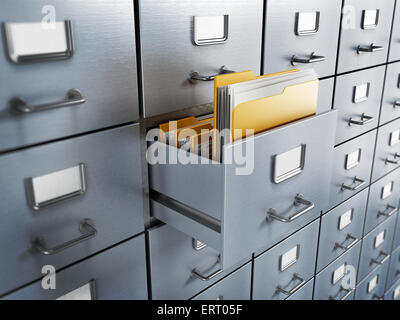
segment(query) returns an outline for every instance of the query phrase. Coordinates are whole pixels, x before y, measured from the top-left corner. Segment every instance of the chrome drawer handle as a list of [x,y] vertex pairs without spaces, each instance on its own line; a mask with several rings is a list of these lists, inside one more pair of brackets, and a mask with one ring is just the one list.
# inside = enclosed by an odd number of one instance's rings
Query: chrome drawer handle
[[[384,217],[390,217],[394,215],[398,210],[398,208],[389,204],[388,203],[386,210],[384,211],[380,211],[379,210],[378,215],[386,216]],[[388,211],[390,212],[387,212]]]
[[362,126],[371,123],[374,119],[374,117],[370,116],[368,116],[363,113],[361,116],[361,120],[355,120],[352,118],[349,119],[348,124],[349,126],[354,125],[358,125]]
[[337,294],[334,296],[329,296],[328,300],[337,300],[336,298],[341,294],[342,291],[346,292],[346,294],[338,300],[346,300],[352,293],[354,291],[351,289],[346,289],[342,287],[341,287]]
[[400,100],[398,100],[394,102],[394,108],[400,107]]
[[[388,259],[390,256],[390,255],[382,251],[381,250],[377,259],[371,259],[371,264],[383,265]],[[381,260],[378,259],[382,256],[385,257]]]
[[[361,179],[357,177],[354,177],[353,181],[354,182],[352,183],[357,185],[353,186],[355,187],[349,186],[343,183],[341,189],[342,191],[345,190],[355,191],[359,189],[365,185],[366,183],[366,181]],[[355,183],[359,183],[357,184]]]
[[379,46],[372,43],[368,46],[363,45],[359,45],[357,48],[357,52],[358,54],[365,53],[371,53],[378,52],[384,50],[384,48],[383,46]]
[[95,237],[97,234],[97,230],[93,226],[89,219],[83,219],[80,224],[79,229],[82,235],[75,239],[66,242],[60,245],[58,245],[52,248],[47,248],[43,245],[43,241],[39,238],[35,239],[32,243],[33,247],[43,255],[53,255],[58,253],[66,249],[79,244],[90,239]]
[[213,81],[215,77],[216,76],[224,74],[233,73],[236,71],[229,70],[224,66],[223,65],[220,69],[218,74],[206,76],[205,75],[201,75],[198,71],[193,71],[189,74],[189,78],[190,82],[201,81]]
[[80,91],[76,89],[70,89],[67,93],[66,99],[61,101],[45,104],[33,106],[29,106],[24,98],[18,97],[12,98],[9,102],[9,106],[13,109],[21,113],[28,113],[37,112],[54,109],[72,106],[79,105],[85,103],[86,99],[82,95]]
[[352,248],[352,247],[360,240],[350,234],[349,233],[346,237],[345,241],[343,243],[347,242],[349,240],[353,240],[347,246],[343,246],[345,245],[339,243],[335,243],[335,249],[338,248],[342,249],[346,251]]
[[306,207],[301,210],[297,212],[293,215],[289,217],[284,217],[278,214],[274,208],[270,208],[267,213],[267,219],[270,218],[277,220],[284,223],[289,223],[299,218],[310,211],[315,207],[314,203],[303,198],[303,195],[299,194],[297,194],[295,198],[294,205],[297,206],[301,205],[305,205]]
[[315,52],[311,53],[311,54],[309,58],[300,58],[295,55],[292,56],[291,63],[294,66],[298,64],[311,64],[325,61],[326,59],[326,57],[324,56],[320,56],[315,54]]
[[383,296],[379,296],[375,294],[374,294],[372,298],[372,299],[377,300],[383,301],[384,299],[384,297]]
[[301,288],[306,282],[305,280],[298,275],[296,274],[294,274],[292,281],[300,281],[295,287],[288,291],[284,289],[280,286],[277,287],[277,291],[282,293],[288,296],[292,295],[293,294]]
[[400,158],[400,153],[396,153],[395,155],[394,153],[394,159],[399,159],[397,160],[390,160],[388,157],[385,161],[385,164],[391,164],[398,165],[400,163],[400,159],[397,158]]
[[[200,273],[195,269],[193,269],[191,275],[196,278],[206,282],[211,280],[223,272],[223,269],[221,268],[219,269],[213,273],[212,273],[209,275],[203,275]],[[216,265],[220,263],[220,256],[218,256],[215,266]]]

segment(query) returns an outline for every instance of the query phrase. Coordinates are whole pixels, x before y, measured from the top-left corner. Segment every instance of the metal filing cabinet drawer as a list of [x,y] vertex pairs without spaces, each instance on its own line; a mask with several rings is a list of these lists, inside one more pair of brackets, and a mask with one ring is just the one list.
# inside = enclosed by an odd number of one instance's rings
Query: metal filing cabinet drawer
[[399,280],[400,280],[400,248],[399,248],[393,252],[391,256],[387,282],[386,287],[388,289],[393,285]]
[[399,280],[385,293],[384,300],[400,300],[400,280]]
[[[154,217],[201,241],[206,243],[221,253],[221,264],[229,268],[259,249],[272,246],[317,218],[328,201],[334,132],[336,117],[336,110],[324,114],[301,120],[226,146],[223,155],[227,155],[247,150],[248,170],[235,161],[229,162],[225,159],[222,163],[203,164],[197,156],[160,143],[153,143],[148,153],[150,164],[150,186],[152,190],[152,213]],[[191,164],[173,164],[173,156],[163,164],[157,163],[152,155],[158,153],[166,156],[178,153],[178,160],[190,156]],[[285,159],[289,160],[281,167]]]
[[380,125],[385,124],[400,117],[400,63],[395,63],[387,65],[387,70],[383,97],[381,110],[380,121]]
[[345,0],[344,4],[338,64],[338,72],[341,73],[371,66],[385,63],[387,59],[394,6],[395,0],[389,0],[385,1],[377,0]]
[[[136,69],[133,4],[131,0],[112,1],[48,0],[27,1],[21,0],[2,0],[0,6],[0,23],[9,32],[3,32],[3,39],[0,43],[0,150],[13,148],[73,135],[138,119],[138,99]],[[50,23],[54,13],[57,22],[54,31]],[[15,47],[9,55],[7,45]],[[21,25],[15,23],[37,23],[32,25]],[[41,26],[42,18],[46,27]],[[14,96],[24,100],[15,100]]]
[[315,271],[316,255],[318,238],[319,220],[313,223],[255,259],[254,266],[253,299],[258,300],[282,300],[294,294],[313,277]]
[[[230,268],[222,272],[219,263],[219,253],[210,247],[203,244],[169,226],[164,225],[159,227],[154,228],[149,231],[150,251],[150,265],[152,284],[152,298],[156,300],[163,300],[167,299],[174,300],[189,299],[230,273],[236,268]],[[249,252],[248,261],[252,258]],[[201,278],[197,275],[207,275]]]
[[140,236],[74,265],[55,274],[55,289],[43,289],[42,285],[42,281],[38,281],[5,297],[5,299],[18,300],[53,300],[57,299],[66,300],[146,300],[148,297],[147,291],[145,246],[144,235]]
[[398,211],[400,196],[400,169],[397,170],[374,183],[370,188],[367,212],[364,230],[364,234],[367,234],[377,226],[388,218],[396,214]]
[[0,238],[0,254],[3,258],[0,268],[0,294],[40,277],[42,265],[52,264],[58,269],[119,242],[143,231],[144,227],[143,218],[142,181],[140,164],[139,125],[134,125],[54,143],[0,156],[0,167],[5,178],[0,181],[0,201],[3,205]]
[[313,300],[313,295],[314,279],[312,279],[309,281],[302,287],[296,292],[286,299],[287,300],[293,300],[302,301],[309,300]]
[[332,180],[332,184],[330,190],[330,208],[332,208],[359,192],[368,186],[370,180],[375,144],[376,131],[372,131],[358,138],[348,142],[334,149],[334,156]]
[[211,287],[202,293],[196,296],[193,300],[250,300],[251,286],[251,263],[248,264]]
[[397,1],[394,15],[393,26],[390,49],[389,58],[389,62],[400,60],[400,32],[399,28],[400,24],[400,5]]
[[389,261],[386,261],[385,263],[374,270],[358,285],[356,289],[355,300],[383,300],[385,292],[385,286],[389,264]]
[[355,283],[355,279],[358,267],[359,256],[361,247],[361,243],[359,241],[358,243],[318,274],[315,278],[314,300],[345,300],[350,299],[353,294]]
[[360,259],[360,265],[358,273],[358,278],[357,282],[359,282],[363,279],[373,270],[378,266],[382,265],[389,260],[391,251],[394,231],[396,216],[393,216],[376,228],[366,236],[364,238],[362,242],[362,249]]
[[393,244],[393,250],[398,249],[396,248],[400,247],[400,219],[398,216],[395,230],[395,234]]
[[143,73],[145,116],[149,117],[211,102],[213,101],[213,75],[220,73],[224,70],[239,71],[252,70],[255,74],[259,74],[261,66],[261,55],[263,4],[263,0],[240,0],[236,1],[222,0],[217,1],[175,0],[170,1],[144,0],[140,2]]
[[328,111],[332,109],[333,98],[334,84],[334,78],[328,78],[330,79],[320,80],[319,83],[318,104],[317,107],[317,114],[320,114]]
[[264,70],[264,74],[287,70],[295,67],[313,67],[320,77],[326,77],[335,73],[338,38],[340,26],[341,2],[337,0],[331,1],[305,0],[302,1],[290,0],[283,1],[279,0],[267,0],[266,17],[266,24]]
[[368,189],[366,189],[337,207],[325,215],[321,219],[321,225],[318,255],[317,271],[319,272],[335,259],[352,248],[362,237],[363,233],[363,227],[368,197]]
[[377,127],[380,110],[381,101],[385,71],[384,66],[339,76],[336,83],[334,106],[335,109],[339,110],[337,131],[336,132],[336,145],[351,139]]

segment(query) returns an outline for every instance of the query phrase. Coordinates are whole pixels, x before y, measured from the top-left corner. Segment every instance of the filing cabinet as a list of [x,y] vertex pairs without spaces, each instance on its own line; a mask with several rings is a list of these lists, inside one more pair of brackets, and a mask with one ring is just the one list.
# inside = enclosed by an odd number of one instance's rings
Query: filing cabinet
[[339,51],[337,72],[341,73],[385,63],[387,60],[393,13],[395,1],[393,0],[382,1],[376,0],[345,0],[344,2]]
[[144,117],[150,117],[212,102],[213,98],[213,75],[233,71],[240,71],[251,70],[258,75],[261,68],[261,54],[263,11],[263,0],[241,0],[235,1],[223,0],[215,1],[175,0],[166,2],[153,0],[141,0],[140,4],[144,98]]
[[319,229],[319,219],[268,251],[255,259],[254,266],[253,297],[256,300],[282,300],[287,298],[294,294],[308,282],[313,276],[315,271],[316,255],[318,238],[316,236]]
[[385,72],[385,67],[378,67],[371,69],[365,70],[340,76],[337,77],[335,92],[334,107],[339,111],[336,135],[336,145],[342,143],[358,136],[377,127],[378,123]]
[[287,298],[285,299],[294,301],[299,300],[297,301],[313,300],[313,293],[314,279],[312,279],[309,281],[302,287],[296,292]]
[[362,249],[360,259],[357,282],[361,281],[371,272],[377,267],[385,264],[385,262],[389,261],[391,252],[396,216],[393,216],[377,227],[367,235],[364,238],[362,242]]
[[333,208],[344,201],[366,188],[370,182],[371,174],[375,143],[376,131],[372,131],[337,147],[334,150],[332,181],[330,192],[329,208]]
[[43,288],[43,283],[48,285],[51,281],[46,279],[49,275],[44,276],[43,280],[35,282],[6,296],[4,299],[17,300],[102,300],[144,300],[148,298],[147,287],[145,258],[145,247],[144,236],[141,235],[120,245],[85,260],[54,274],[55,278],[55,288],[50,289],[45,285]]
[[294,68],[309,67],[313,67],[321,78],[335,74],[338,39],[340,25],[341,5],[341,1],[293,0],[279,1],[281,0],[267,0],[265,25],[264,58],[264,73],[266,74]]
[[138,94],[136,69],[133,2],[129,0],[114,1],[108,0],[99,1],[91,0],[83,2],[78,0],[40,0],[27,2],[23,0],[2,0],[0,6],[0,22],[3,26],[0,56],[0,126],[0,151],[21,147],[138,120]]
[[385,82],[384,92],[382,102],[380,118],[380,125],[383,125],[400,117],[400,63],[393,63],[387,65],[386,77]]
[[354,246],[319,273],[316,275],[315,279],[314,300],[344,300],[351,299],[354,293],[356,279],[360,253],[361,243],[357,242]]
[[250,300],[251,286],[251,263],[248,264],[211,287],[198,295],[193,300]]
[[139,131],[138,125],[132,125],[77,138],[40,146],[0,156],[0,168],[7,168],[4,179],[0,181],[0,201],[3,205],[0,238],[0,253],[3,258],[0,268],[0,295],[40,277],[43,265],[52,265],[57,269],[61,268],[140,233],[144,230],[142,192],[142,180],[140,162]]
[[385,293],[384,300],[400,300],[400,281],[398,281]]
[[363,231],[363,227],[368,197],[368,189],[364,190],[329,212],[321,218],[321,224],[318,255],[317,270],[319,272],[338,257],[349,250],[362,239]]
[[400,60],[400,32],[398,27],[400,24],[400,6],[398,2],[396,1],[392,31],[389,58],[389,62]]
[[317,114],[325,113],[326,112],[332,109],[333,98],[334,84],[334,78],[330,78],[328,79],[320,80],[319,82],[318,99],[317,110]]
[[369,198],[364,230],[364,234],[367,234],[377,226],[388,218],[396,214],[398,211],[400,196],[400,169],[397,170],[386,176],[373,184],[370,188]]
[[394,285],[399,279],[400,281],[400,248],[399,248],[394,251],[393,252],[390,259],[390,265],[388,273],[388,277],[386,287],[388,289]]
[[[384,264],[376,268],[358,285],[357,285],[355,297],[356,300],[384,300],[385,289],[385,285],[386,281],[389,262],[388,260]],[[361,267],[362,262],[360,262]]]

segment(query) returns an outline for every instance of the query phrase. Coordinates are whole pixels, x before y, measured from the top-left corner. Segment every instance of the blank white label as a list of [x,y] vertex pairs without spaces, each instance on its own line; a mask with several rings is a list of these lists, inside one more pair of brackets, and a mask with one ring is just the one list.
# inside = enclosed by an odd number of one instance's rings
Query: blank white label
[[346,268],[346,264],[343,264],[333,272],[332,281],[333,284],[335,285],[339,281],[345,276]]
[[363,13],[363,29],[371,29],[376,28],[378,24],[379,14],[379,10],[364,10]]
[[383,231],[376,236],[375,241],[375,248],[377,248],[385,242],[386,230]]
[[85,285],[66,294],[56,299],[59,300],[93,300],[92,293],[92,288],[91,283],[89,283]]
[[354,103],[359,103],[367,100],[369,96],[369,93],[370,83],[366,83],[355,87],[354,98]]
[[312,34],[318,32],[319,26],[319,20],[320,12],[303,12],[297,14],[297,34],[300,35],[305,35]]
[[383,187],[382,190],[381,195],[381,199],[384,200],[391,196],[393,192],[394,182],[391,182]]
[[395,130],[397,131],[393,131],[390,135],[390,140],[389,145],[392,146],[393,146],[397,145],[400,141],[400,130]]
[[353,213],[353,209],[352,209],[350,210],[349,210],[342,215],[340,216],[339,221],[339,228],[340,232],[342,230],[352,223]]
[[398,286],[394,291],[393,295],[393,299],[396,300],[398,300],[400,297],[400,286]]
[[280,268],[282,272],[283,271],[291,266],[295,263],[297,262],[299,252],[299,247],[298,245],[296,246],[281,256],[281,264]]
[[292,177],[302,172],[304,166],[305,146],[306,145],[302,145],[284,153],[275,156],[274,169],[274,182],[279,183]]
[[228,15],[222,15],[220,16],[198,16],[194,17],[194,40],[197,45],[219,43],[227,40],[228,25],[227,27],[228,19]]
[[355,167],[360,163],[361,155],[361,149],[359,149],[351,153],[346,156],[346,162],[345,169],[348,170],[349,170]]
[[379,275],[376,275],[373,279],[369,281],[368,286],[368,293],[370,293],[377,287],[379,279]]

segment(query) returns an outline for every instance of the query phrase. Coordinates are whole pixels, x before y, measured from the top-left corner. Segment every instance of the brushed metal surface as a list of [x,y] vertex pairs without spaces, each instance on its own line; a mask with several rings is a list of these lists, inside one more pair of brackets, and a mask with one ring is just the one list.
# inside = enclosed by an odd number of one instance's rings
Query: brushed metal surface
[[393,26],[392,34],[391,39],[391,43],[389,57],[389,62],[400,60],[400,31],[399,27],[400,23],[400,3],[396,2],[394,15]]
[[[387,123],[400,117],[400,106],[397,106],[396,102],[400,102],[400,63],[388,64],[387,68],[385,84],[381,109],[380,120],[380,125],[383,125]],[[398,40],[399,45],[400,44],[400,40]]]

